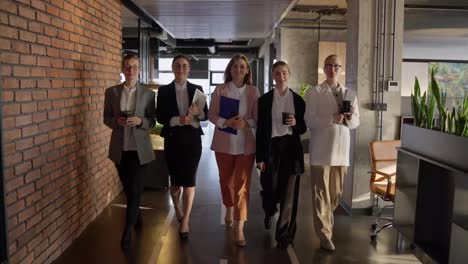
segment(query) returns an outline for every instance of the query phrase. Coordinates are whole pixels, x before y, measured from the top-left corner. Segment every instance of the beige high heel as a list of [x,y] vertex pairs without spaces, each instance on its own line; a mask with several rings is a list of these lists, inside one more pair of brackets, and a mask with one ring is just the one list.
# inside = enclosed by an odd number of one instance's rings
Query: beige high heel
[[[246,242],[245,237],[243,234],[243,230],[241,231],[238,224],[238,223],[234,226],[235,232],[235,244],[239,247],[244,247],[246,246]],[[242,232],[244,239],[240,239],[240,232]]]

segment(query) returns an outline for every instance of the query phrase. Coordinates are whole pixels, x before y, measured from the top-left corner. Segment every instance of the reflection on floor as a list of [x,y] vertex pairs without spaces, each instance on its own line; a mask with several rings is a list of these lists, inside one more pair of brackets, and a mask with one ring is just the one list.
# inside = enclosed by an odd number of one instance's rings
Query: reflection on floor
[[125,254],[120,250],[120,238],[123,226],[125,209],[119,205],[124,204],[124,198],[121,194],[72,244],[55,263],[110,263],[114,264],[127,263],[204,263],[236,263],[240,264],[255,263],[322,263],[326,264],[343,263],[420,263],[411,252],[396,252],[397,232],[391,228],[380,233],[375,244],[369,241],[370,227],[374,218],[367,216],[354,216],[338,215],[335,220],[334,236],[333,240],[337,248],[334,254],[322,252],[319,248],[319,242],[314,232],[311,214],[311,203],[310,184],[307,171],[301,180],[300,209],[298,217],[298,230],[294,245],[286,250],[277,249],[274,239],[274,225],[270,232],[264,229],[259,193],[260,187],[258,175],[255,170],[252,180],[248,222],[245,227],[247,243],[245,248],[235,247],[233,230],[225,228],[223,224],[222,205],[216,164],[213,153],[209,150],[211,125],[204,129],[208,135],[204,136],[204,147],[197,177],[197,191],[191,218],[189,239],[183,242],[178,235],[178,225],[167,191],[145,191],[142,199],[143,213],[143,231],[133,233],[131,250]]

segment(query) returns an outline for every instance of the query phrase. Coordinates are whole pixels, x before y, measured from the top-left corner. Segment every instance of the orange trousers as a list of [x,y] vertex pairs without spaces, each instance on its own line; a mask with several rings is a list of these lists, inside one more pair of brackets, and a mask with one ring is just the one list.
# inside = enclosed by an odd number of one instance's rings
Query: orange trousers
[[244,221],[247,220],[247,214],[249,199],[251,177],[255,155],[256,154],[242,155],[233,155],[219,152],[215,152],[215,155],[219,172],[220,180],[220,184],[223,203],[226,207],[234,207],[234,220],[240,220]]

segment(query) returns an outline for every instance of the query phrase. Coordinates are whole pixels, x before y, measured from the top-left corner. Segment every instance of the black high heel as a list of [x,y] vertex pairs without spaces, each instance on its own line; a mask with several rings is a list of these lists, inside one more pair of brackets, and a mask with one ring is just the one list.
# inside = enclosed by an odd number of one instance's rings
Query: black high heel
[[121,247],[124,251],[125,250],[130,248],[131,240],[131,229],[130,227],[126,227],[123,232],[122,235],[121,243]]

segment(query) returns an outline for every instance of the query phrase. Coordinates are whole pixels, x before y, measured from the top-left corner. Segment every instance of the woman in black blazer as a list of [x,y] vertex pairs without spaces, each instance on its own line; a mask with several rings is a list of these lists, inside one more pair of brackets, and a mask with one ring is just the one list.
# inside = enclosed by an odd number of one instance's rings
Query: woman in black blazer
[[296,230],[296,218],[298,203],[300,176],[304,171],[304,157],[301,143],[300,135],[306,132],[306,126],[304,120],[305,104],[302,98],[288,87],[288,82],[290,75],[289,65],[283,61],[277,61],[272,68],[273,78],[276,82],[276,87],[258,99],[258,116],[256,136],[256,154],[257,168],[261,169],[262,204],[265,214],[264,224],[267,229],[271,227],[272,216],[277,212],[277,203],[280,203],[280,213],[276,227],[275,238],[280,248],[285,248],[293,242]]
[[[201,155],[202,148],[201,143],[201,136],[203,132],[200,126],[200,120],[207,120],[207,106],[205,104],[203,109],[199,109],[196,105],[191,103],[197,89],[203,93],[202,87],[191,83],[187,81],[187,77],[190,70],[190,61],[185,55],[178,55],[174,57],[172,64],[172,70],[175,76],[175,80],[167,86],[161,86],[158,90],[156,114],[157,121],[163,125],[161,136],[165,139],[164,148],[171,181],[170,191],[174,206],[177,219],[180,223],[179,234],[184,239],[188,237],[189,227],[189,219],[195,192],[196,178],[196,174]],[[179,204],[180,204],[181,193],[183,198],[183,211]]]

